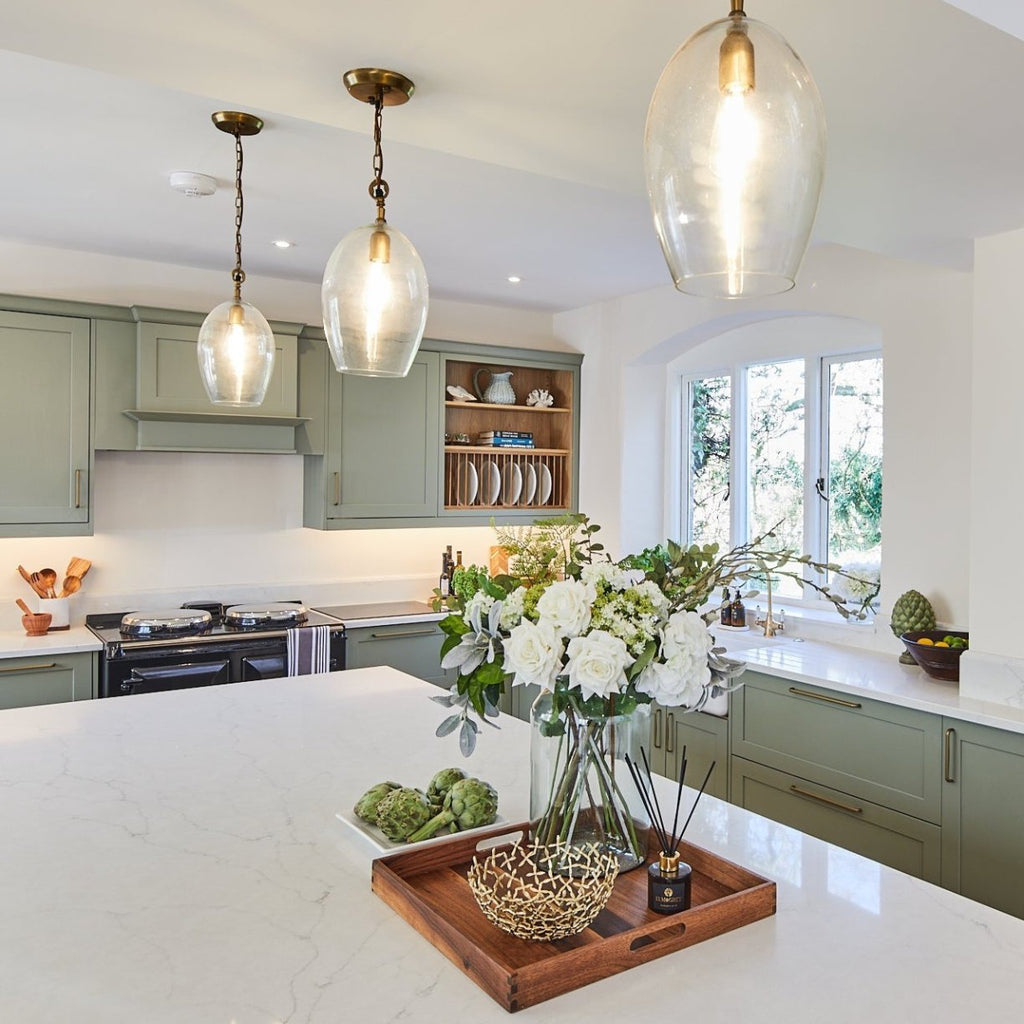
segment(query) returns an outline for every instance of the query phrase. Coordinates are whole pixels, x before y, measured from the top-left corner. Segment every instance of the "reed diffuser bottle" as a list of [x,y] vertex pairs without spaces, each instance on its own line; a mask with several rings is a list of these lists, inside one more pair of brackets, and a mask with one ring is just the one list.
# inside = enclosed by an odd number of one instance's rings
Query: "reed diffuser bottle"
[[692,868],[682,861],[678,852],[668,853],[661,851],[658,860],[648,866],[648,906],[651,911],[661,914],[670,914],[689,909],[691,905],[692,891]]

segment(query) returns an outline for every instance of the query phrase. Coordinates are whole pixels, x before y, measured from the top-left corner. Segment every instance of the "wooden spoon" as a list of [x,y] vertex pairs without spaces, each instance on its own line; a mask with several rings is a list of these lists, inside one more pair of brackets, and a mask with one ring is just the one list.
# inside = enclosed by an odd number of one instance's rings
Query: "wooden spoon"
[[81,581],[80,577],[73,575],[69,575],[64,580],[60,597],[67,597],[77,592],[81,586]]
[[81,579],[87,574],[92,564],[90,560],[75,556],[70,561],[67,572],[68,576],[76,576]]
[[17,598],[16,602],[19,607],[25,614],[29,615],[33,614],[25,602],[21,598]]
[[56,598],[56,593],[54,587],[58,577],[56,571],[50,568],[45,568],[39,571],[40,578],[44,585],[50,598]]

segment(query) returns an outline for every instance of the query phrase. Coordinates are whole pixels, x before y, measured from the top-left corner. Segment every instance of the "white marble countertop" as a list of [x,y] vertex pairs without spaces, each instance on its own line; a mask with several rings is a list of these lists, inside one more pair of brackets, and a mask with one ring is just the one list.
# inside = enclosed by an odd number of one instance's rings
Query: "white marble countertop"
[[[426,699],[437,690],[391,669],[377,668],[296,679],[265,681],[0,712],[0,776],[3,780],[4,841],[0,845],[0,1019],[25,1024],[60,1021],[189,1024],[498,1022],[508,1015],[371,892],[369,849],[334,817],[370,784],[388,776],[421,786],[438,767],[461,762],[455,738],[434,739],[434,720],[446,713]],[[524,1021],[590,1024],[651,1018],[820,1024],[825,1021],[1017,1023],[1024,994],[1024,923],[706,796],[694,816],[687,838],[778,881],[777,915],[521,1012]],[[503,717],[500,731],[487,729],[469,766],[500,789],[502,813],[513,819],[526,812],[529,727]]]
[[102,649],[102,644],[96,636],[84,626],[73,626],[66,630],[48,633],[39,637],[27,636],[23,629],[13,630],[0,630],[0,658],[61,654],[80,652],[98,651]]
[[961,696],[956,683],[933,680],[918,667],[900,664],[897,655],[790,637],[761,638],[757,646],[744,647],[731,636],[723,640],[730,656],[746,662],[750,669],[847,693],[1024,734],[1024,708]]
[[435,612],[427,603],[411,601],[402,602],[383,602],[341,605],[316,605],[317,609],[337,618],[345,624],[347,628],[365,628],[406,623],[435,622],[445,617],[448,612]]

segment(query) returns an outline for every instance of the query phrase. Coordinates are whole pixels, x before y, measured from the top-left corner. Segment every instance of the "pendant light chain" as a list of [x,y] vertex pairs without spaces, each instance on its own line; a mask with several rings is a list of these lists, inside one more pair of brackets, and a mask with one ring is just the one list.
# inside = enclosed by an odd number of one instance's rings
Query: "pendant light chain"
[[381,144],[382,126],[383,92],[379,90],[371,101],[374,107],[374,152],[372,164],[375,176],[368,188],[369,195],[375,200],[377,207],[377,221],[385,222],[385,201],[389,193],[389,185],[383,177],[383,157]]
[[235,249],[236,263],[231,275],[234,283],[234,301],[238,304],[241,300],[241,285],[245,278],[245,274],[242,268],[241,245],[241,235],[244,207],[242,187],[243,153],[241,134],[235,131],[236,164],[235,187]]

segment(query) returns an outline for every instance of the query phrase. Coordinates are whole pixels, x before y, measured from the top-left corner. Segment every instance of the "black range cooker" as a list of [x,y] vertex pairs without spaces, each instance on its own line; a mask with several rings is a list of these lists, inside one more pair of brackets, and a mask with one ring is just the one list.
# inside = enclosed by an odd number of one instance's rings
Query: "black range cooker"
[[308,608],[298,602],[262,602],[227,606],[217,603],[194,602],[175,609],[87,615],[86,624],[104,644],[99,675],[99,697],[108,697],[287,676],[288,629],[328,626],[330,671],[345,668],[345,627],[336,618]]

